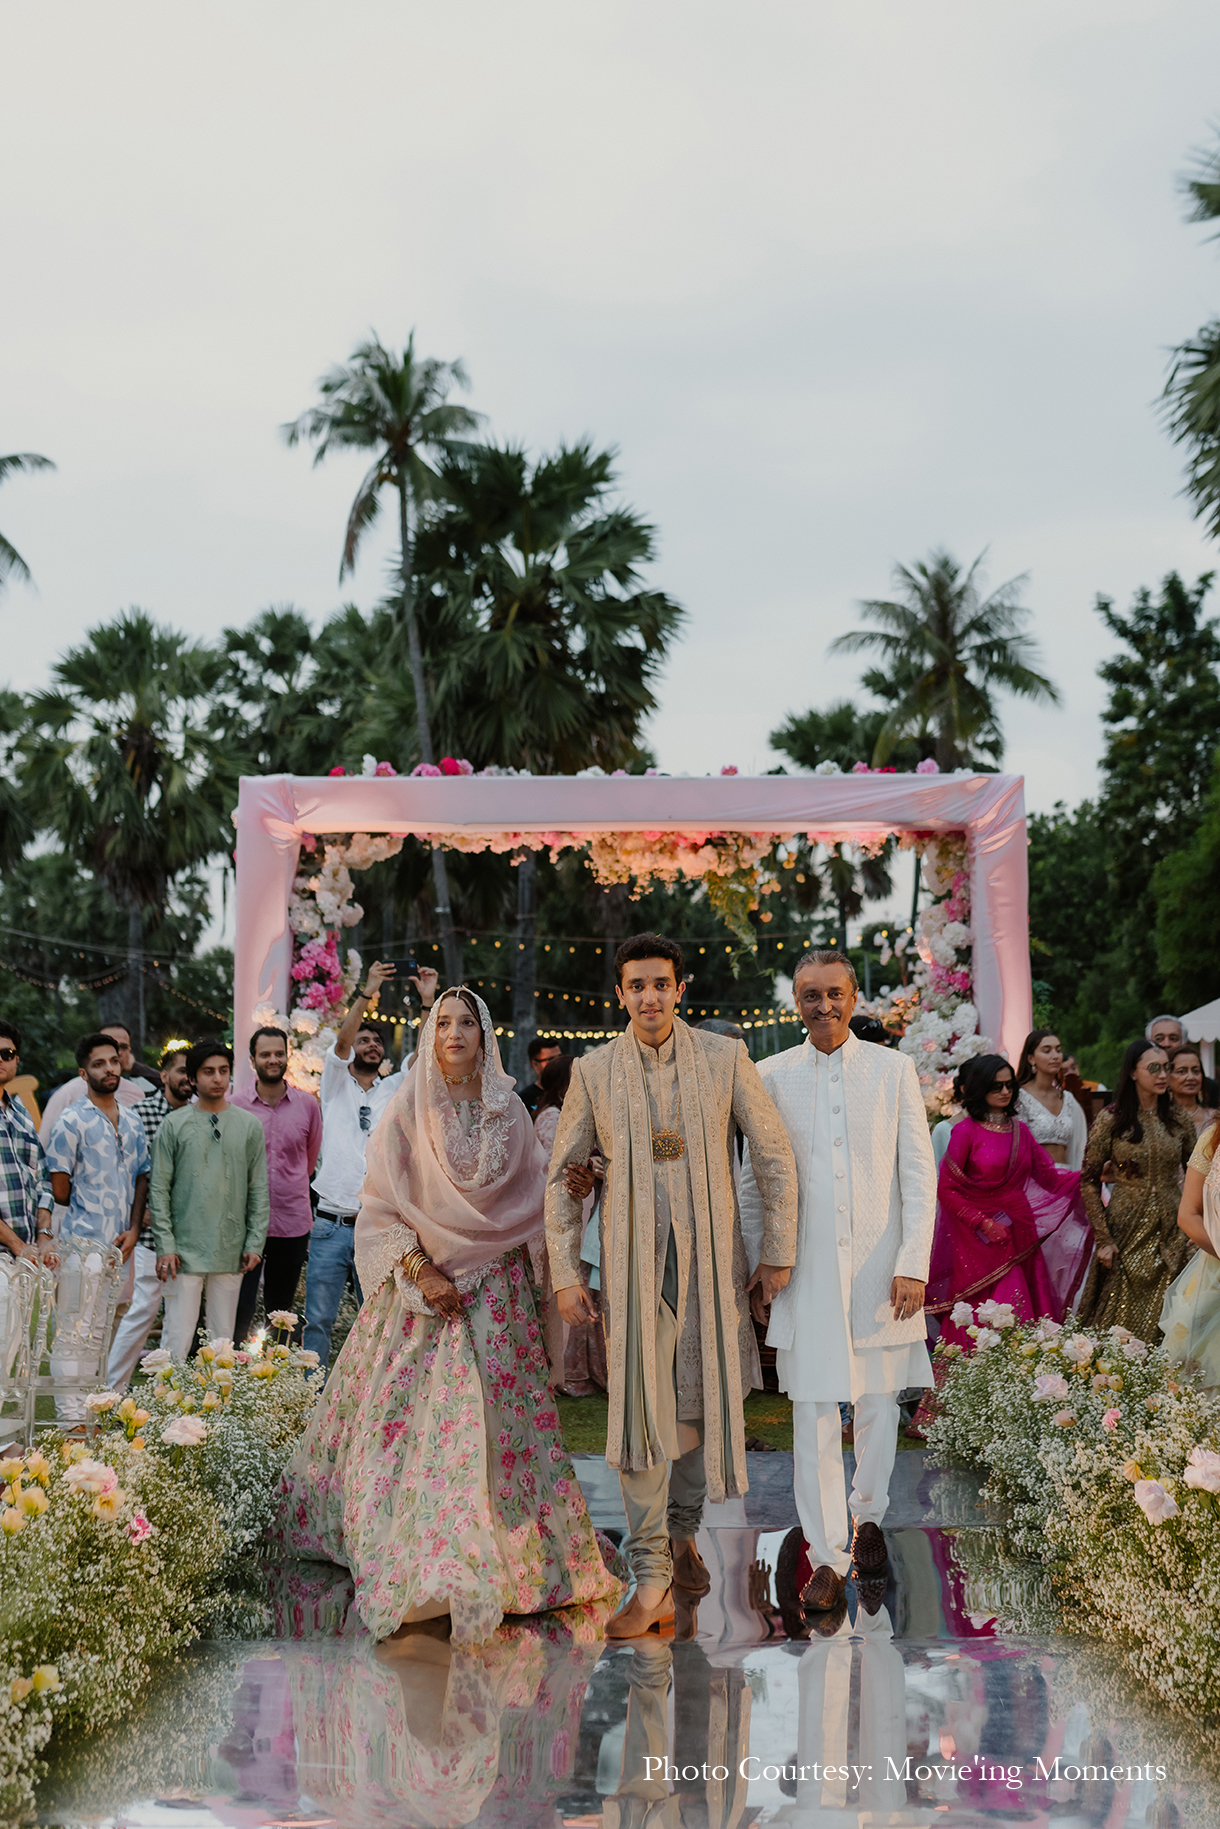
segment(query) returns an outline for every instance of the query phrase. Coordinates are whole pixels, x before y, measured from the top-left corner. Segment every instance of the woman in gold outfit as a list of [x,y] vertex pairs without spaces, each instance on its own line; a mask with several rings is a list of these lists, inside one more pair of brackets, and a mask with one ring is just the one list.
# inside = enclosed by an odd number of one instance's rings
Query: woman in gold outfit
[[[1156,1340],[1165,1293],[1191,1250],[1190,1241],[1176,1225],[1182,1175],[1197,1141],[1189,1114],[1176,1104],[1168,1089],[1169,1063],[1165,1052],[1146,1039],[1132,1043],[1124,1057],[1114,1103],[1100,1113],[1090,1131],[1082,1172],[1081,1193],[1095,1235],[1096,1253],[1078,1308],[1079,1321],[1098,1330],[1119,1324],[1150,1344]],[[1108,1207],[1101,1199],[1102,1183],[1111,1185]]]

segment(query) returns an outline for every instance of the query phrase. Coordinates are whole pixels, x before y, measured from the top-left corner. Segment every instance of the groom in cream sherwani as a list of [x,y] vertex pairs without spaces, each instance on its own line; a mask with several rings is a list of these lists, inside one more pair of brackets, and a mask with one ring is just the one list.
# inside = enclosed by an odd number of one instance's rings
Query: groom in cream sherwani
[[[853,1561],[859,1574],[876,1575],[888,1559],[881,1523],[886,1511],[897,1444],[900,1390],[933,1384],[922,1313],[935,1216],[936,1172],[923,1099],[913,1062],[901,1053],[857,1039],[848,1026],[859,995],[854,969],[844,953],[828,950],[805,954],[794,973],[794,1001],[809,1033],[806,1043],[758,1064],[794,1148],[799,1188],[798,1251],[792,1279],[771,1303],[768,1343],[776,1347],[780,1388],[793,1399],[795,1500],[814,1572],[801,1597],[807,1608],[822,1611],[838,1606]],[[740,1193],[743,1233],[751,1267],[758,1255],[763,1205],[747,1155]],[[855,1528],[849,1543],[839,1401],[854,1402],[856,1470],[849,1503]]]

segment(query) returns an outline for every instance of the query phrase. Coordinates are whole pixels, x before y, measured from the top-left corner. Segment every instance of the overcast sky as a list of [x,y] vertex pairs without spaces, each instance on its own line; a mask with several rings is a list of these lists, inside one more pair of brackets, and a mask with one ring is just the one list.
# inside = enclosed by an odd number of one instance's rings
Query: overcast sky
[[826,660],[827,643],[853,621],[855,599],[886,592],[891,566],[943,542],[965,560],[987,546],[992,583],[1028,570],[1027,601],[1062,711],[1005,710],[1009,767],[1026,773],[1034,808],[1092,793],[1100,739],[1096,592],[1120,601],[1175,566],[1191,577],[1215,561],[1179,494],[1181,462],[1155,420],[1167,351],[1220,306],[1220,258],[1183,213],[1174,182],[1220,110],[1220,13],[1212,0],[841,0],[665,0],[378,3],[88,7],[2,5],[4,285],[0,292],[0,448],[43,451],[60,469],[0,491],[0,524],[32,566],[38,589],[8,591],[1,679],[29,688],[87,627],[132,603],[200,636],[289,600],[319,621],[346,596],[369,607],[382,589],[386,547],[375,543],[342,593],[336,575],[346,510],[363,466],[286,450],[276,428],[312,402],[316,377],[368,332],[466,362],[491,431],[541,449],[584,433],[620,449],[623,496],[659,526],[657,582],[689,609],[651,737],[666,770],[772,767],[767,735],[785,714],[851,690],[858,663]]

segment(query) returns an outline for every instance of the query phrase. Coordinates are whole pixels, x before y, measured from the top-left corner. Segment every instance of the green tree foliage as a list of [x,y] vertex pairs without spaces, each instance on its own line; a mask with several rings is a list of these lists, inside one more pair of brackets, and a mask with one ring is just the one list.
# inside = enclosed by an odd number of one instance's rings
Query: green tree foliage
[[[1212,318],[1197,334],[1175,349],[1163,396],[1164,420],[1173,440],[1184,447],[1187,455],[1186,494],[1193,499],[1196,513],[1214,537],[1220,537],[1220,318]],[[1188,220],[1199,222],[1220,221],[1220,145],[1200,155],[1194,171],[1182,183],[1190,204]]]
[[[876,752],[890,713],[883,707],[860,707],[853,701],[845,699],[832,702],[823,710],[814,709],[792,714],[770,736],[771,747],[794,763],[798,768],[813,771],[821,762],[832,762],[841,770],[848,773],[856,763],[869,761]],[[934,745],[928,736],[913,736],[898,738],[889,751],[889,762],[898,769],[909,769],[932,753]]]
[[1060,703],[1058,689],[1036,669],[1037,649],[1025,629],[1031,613],[1018,601],[1024,578],[1013,579],[986,597],[981,595],[979,575],[982,555],[966,570],[945,550],[934,550],[926,561],[894,568],[895,599],[862,602],[860,611],[876,628],[851,630],[831,643],[831,653],[875,652],[883,658],[878,681],[893,698],[873,749],[874,765],[884,765],[900,738],[932,731],[937,763],[945,772],[970,763],[975,751],[998,760],[1003,746],[995,694],[1004,691],[1033,702]]
[[[1146,1019],[1138,993],[1113,978],[1112,934],[1116,909],[1107,868],[1106,826],[1093,802],[1085,801],[1071,811],[1060,801],[1050,814],[1033,814],[1029,819],[1029,920],[1032,976],[1045,988],[1040,995],[1041,1025],[1057,1029],[1067,1050],[1081,1057],[1097,1046],[1105,1017],[1122,1037],[1138,1032]],[[1117,1062],[1115,1043],[1103,1043],[1103,1059],[1081,1059],[1088,1077],[1099,1077],[1113,1085]]]
[[[395,495],[399,522],[399,612],[405,645],[397,642],[381,656],[386,674],[406,662],[411,683],[420,760],[434,763],[429,701],[416,607],[415,531],[424,505],[436,486],[434,460],[453,454],[460,442],[477,428],[480,416],[447,398],[454,387],[469,385],[463,364],[416,357],[413,333],[401,354],[386,349],[376,337],[356,349],[348,363],[331,369],[318,383],[321,403],[281,429],[290,446],[304,440],[315,444],[315,466],[333,451],[357,450],[375,453],[350,509],[338,578],[352,572],[363,536],[379,515],[383,490],[390,488]],[[452,917],[445,859],[439,846],[431,850],[437,904],[450,982],[461,981],[461,958]]]
[[1220,723],[1220,634],[1203,609],[1213,579],[1208,573],[1190,588],[1173,572],[1164,579],[1158,595],[1141,588],[1126,616],[1116,611],[1110,599],[1098,598],[1097,613],[1123,647],[1098,667],[1110,693],[1101,717],[1105,734],[1099,814],[1104,828],[1113,924],[1112,958],[1118,977],[1150,1009],[1165,1001],[1156,949],[1157,915],[1152,873],[1163,858],[1189,843],[1203,814]]
[[54,686],[31,697],[19,740],[21,783],[31,820],[107,889],[127,915],[129,967],[125,1019],[142,1042],[144,1031],[145,924],[163,919],[174,883],[232,847],[232,829],[226,817],[234,799],[234,768],[205,726],[209,699],[219,685],[223,664],[217,651],[156,623],[143,611],[132,610],[95,629],[52,668]]
[[[0,458],[0,485],[11,475],[50,470],[57,468],[50,459],[35,453],[13,453]],[[11,578],[31,583],[31,574],[28,565],[8,539],[0,533],[0,592]]]
[[1218,752],[1201,818],[1188,843],[1165,856],[1154,870],[1153,885],[1156,907],[1156,952],[1168,1004],[1180,1010],[1195,1008],[1220,996],[1220,752]]

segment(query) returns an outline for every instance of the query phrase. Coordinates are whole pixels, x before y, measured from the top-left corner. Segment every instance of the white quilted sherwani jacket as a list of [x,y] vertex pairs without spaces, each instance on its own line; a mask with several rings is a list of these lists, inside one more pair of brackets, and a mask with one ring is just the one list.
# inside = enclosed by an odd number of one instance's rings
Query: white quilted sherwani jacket
[[[937,1176],[923,1099],[914,1064],[907,1055],[849,1036],[842,1050],[851,1195],[851,1277],[850,1336],[854,1351],[905,1345],[926,1338],[923,1312],[896,1322],[889,1297],[894,1275],[927,1281],[935,1217]],[[815,1079],[812,1042],[756,1063],[785,1124],[796,1158],[799,1195],[797,1262],[791,1281],[773,1302],[767,1343],[783,1350],[792,1347],[798,1325],[816,1325],[816,1316],[798,1314],[796,1300],[813,1191],[810,1185]],[[751,1273],[758,1264],[763,1207],[746,1154],[740,1189],[742,1227]]]

